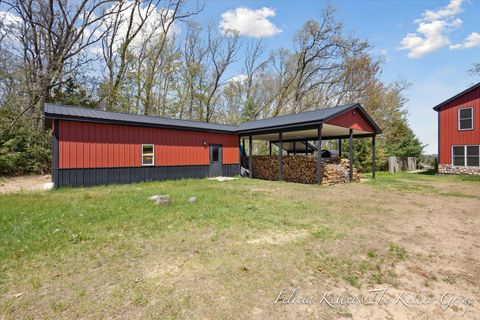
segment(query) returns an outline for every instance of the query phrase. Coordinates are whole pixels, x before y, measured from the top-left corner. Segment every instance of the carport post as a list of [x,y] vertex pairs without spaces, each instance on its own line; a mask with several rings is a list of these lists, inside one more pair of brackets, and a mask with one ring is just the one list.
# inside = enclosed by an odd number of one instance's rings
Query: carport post
[[297,142],[293,141],[293,154],[296,155],[296,143]]
[[272,155],[272,143],[273,142],[269,141],[269,155]]
[[376,149],[375,151],[376,147],[375,135],[373,135],[372,138],[372,178],[375,179],[376,171]]
[[240,151],[244,150],[244,145],[242,148],[241,141],[241,137],[239,136],[238,140],[239,146],[238,150],[239,154],[239,162],[240,172],[241,172],[242,156],[242,152]]
[[252,152],[252,137],[253,136],[249,135],[249,161],[248,159],[249,167],[249,178],[252,178],[253,176],[253,169]]
[[317,183],[320,184],[322,183],[323,173],[321,159],[322,158],[321,151],[321,147],[322,131],[323,123],[319,124],[317,131],[317,168],[316,166],[317,174]]
[[351,129],[349,129],[349,181],[352,182],[353,180],[353,130]]
[[278,178],[279,180],[283,180],[282,166],[283,148],[283,141],[282,132],[279,132],[279,144],[278,163]]
[[342,154],[342,150],[341,146],[342,142],[342,139],[338,139],[338,145],[337,143],[338,149],[339,158],[341,159]]

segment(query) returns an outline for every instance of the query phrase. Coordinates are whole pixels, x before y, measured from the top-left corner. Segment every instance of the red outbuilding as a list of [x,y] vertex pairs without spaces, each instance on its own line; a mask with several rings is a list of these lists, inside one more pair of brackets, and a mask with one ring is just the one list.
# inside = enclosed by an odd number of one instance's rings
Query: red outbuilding
[[439,173],[480,175],[480,123],[479,119],[480,111],[480,82],[434,107],[434,110],[438,112],[438,147]]
[[[349,139],[350,143],[349,159],[353,159],[352,139],[371,137],[374,145],[375,135],[382,132],[359,104],[354,104],[232,125],[216,124],[113,112],[77,107],[46,104],[44,113],[47,123],[52,129],[52,177],[55,187],[80,187],[106,184],[215,176],[232,176],[239,175],[241,170],[241,150],[245,150],[244,146],[240,147],[240,142],[249,139],[249,161],[246,169],[252,168],[252,140],[262,140],[277,144],[280,150],[289,152],[311,154],[320,148],[322,139]],[[282,179],[282,152],[279,152],[279,179]],[[318,183],[322,180],[322,166],[317,166]],[[319,161],[323,153],[316,152]],[[316,148],[309,141],[317,141]],[[373,152],[373,168],[375,164]],[[252,170],[248,170],[251,177]]]

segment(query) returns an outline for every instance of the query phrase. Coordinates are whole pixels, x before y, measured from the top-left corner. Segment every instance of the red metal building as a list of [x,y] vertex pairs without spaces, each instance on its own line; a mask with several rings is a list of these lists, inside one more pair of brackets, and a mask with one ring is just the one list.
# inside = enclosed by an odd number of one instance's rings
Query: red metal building
[[[55,187],[71,186],[75,187],[157,180],[188,178],[198,178],[210,176],[232,176],[240,174],[240,141],[242,136],[251,139],[272,141],[285,138],[285,142],[298,142],[308,146],[308,141],[315,140],[321,144],[321,139],[342,139],[360,137],[373,137],[381,131],[359,104],[355,104],[233,125],[216,124],[112,112],[76,107],[47,104],[44,111],[45,117],[52,130],[52,176]],[[280,142],[280,149],[286,150]],[[354,156],[351,150],[350,157]]]
[[480,123],[479,119],[480,111],[480,82],[434,107],[434,110],[438,112],[438,147],[439,169],[440,173],[480,174]]

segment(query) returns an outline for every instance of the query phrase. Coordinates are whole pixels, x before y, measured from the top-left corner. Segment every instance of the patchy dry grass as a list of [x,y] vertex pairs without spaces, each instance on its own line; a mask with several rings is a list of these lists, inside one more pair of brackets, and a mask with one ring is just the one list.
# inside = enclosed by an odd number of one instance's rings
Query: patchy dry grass
[[[374,181],[330,187],[243,179],[224,182],[204,180],[190,180],[32,193],[0,195],[0,319],[37,318],[66,318],[231,319],[304,318],[327,319],[342,317],[357,319],[411,317],[455,317],[466,311],[464,319],[473,318],[479,313],[480,257],[479,179],[415,174],[382,174]],[[320,295],[324,292],[361,294],[370,289],[391,286],[394,293],[424,291],[435,297],[449,290],[474,299],[473,306],[456,305],[444,310],[438,305],[409,308],[400,305],[378,306],[355,305],[332,308],[324,304],[302,305],[273,304],[279,293],[301,288],[302,292]],[[154,194],[169,194],[174,204],[159,208],[146,198]],[[197,202],[191,204],[186,201],[191,196],[198,196]]]

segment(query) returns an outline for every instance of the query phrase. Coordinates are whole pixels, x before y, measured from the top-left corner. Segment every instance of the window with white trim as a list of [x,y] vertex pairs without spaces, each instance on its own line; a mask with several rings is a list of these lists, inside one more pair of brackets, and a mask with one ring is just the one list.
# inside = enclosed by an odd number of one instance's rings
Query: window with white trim
[[472,106],[467,108],[462,108],[458,109],[458,130],[472,130],[473,128],[473,110]]
[[154,165],[154,145],[152,144],[142,144],[142,164],[143,166],[147,166]]
[[460,146],[452,146],[452,164],[455,166],[480,166],[480,145],[464,145]]
[[479,166],[479,159],[480,157],[479,146],[466,146],[466,160],[467,166]]

